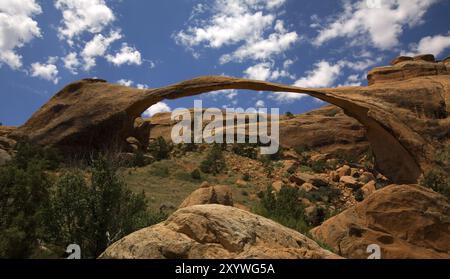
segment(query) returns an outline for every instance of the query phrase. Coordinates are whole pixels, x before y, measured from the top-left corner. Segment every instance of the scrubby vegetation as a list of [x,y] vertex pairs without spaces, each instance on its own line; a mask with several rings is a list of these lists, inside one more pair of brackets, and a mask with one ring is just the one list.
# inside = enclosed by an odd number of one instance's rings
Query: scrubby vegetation
[[148,148],[149,152],[155,159],[159,161],[159,160],[168,159],[170,154],[171,148],[169,144],[167,143],[163,137],[158,137],[157,139],[150,143],[149,147]]
[[300,232],[304,233],[309,231],[310,227],[309,223],[305,215],[304,207],[299,203],[300,193],[298,189],[289,187],[283,186],[279,193],[275,193],[272,187],[268,187],[266,191],[260,193],[260,204],[255,208],[255,212],[263,216],[274,220],[285,226],[292,228]]
[[257,159],[258,154],[257,149],[258,148],[257,144],[239,144],[237,143],[232,146],[232,152],[238,155],[252,159]]
[[450,178],[448,174],[442,171],[436,170],[431,170],[423,175],[423,178],[419,181],[422,186],[430,188],[436,192],[440,193],[446,197],[450,200]]
[[[56,257],[62,257],[65,247],[69,244],[75,243],[81,246],[83,257],[97,257],[112,242],[131,232],[159,221],[165,217],[159,214],[154,214],[148,211],[144,193],[135,194],[128,190],[125,184],[116,174],[116,170],[107,159],[101,157],[93,162],[88,170],[67,169],[62,173],[53,172],[59,165],[59,156],[56,151],[37,147],[26,143],[17,144],[16,155],[12,161],[0,168],[0,213],[2,217],[0,221],[0,258],[20,258],[41,257],[44,249],[47,256]],[[49,246],[53,249],[49,253]]]
[[225,158],[224,160],[222,147],[218,144],[214,144],[211,148],[204,161],[201,162],[200,167],[201,171],[205,173],[212,174],[218,174],[223,171],[226,167]]

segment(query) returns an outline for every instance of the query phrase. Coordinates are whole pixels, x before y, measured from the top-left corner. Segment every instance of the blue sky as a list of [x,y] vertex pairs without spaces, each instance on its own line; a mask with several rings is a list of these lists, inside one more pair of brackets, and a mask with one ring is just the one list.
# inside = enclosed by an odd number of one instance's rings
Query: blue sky
[[[40,107],[67,83],[87,77],[97,77],[138,87],[158,87],[202,75],[225,75],[258,79],[310,87],[322,87],[366,84],[365,74],[372,67],[386,64],[398,54],[434,53],[440,59],[450,55],[450,0],[364,0],[352,1],[320,0],[314,1],[292,0],[177,0],[166,1],[124,0],[0,0],[0,121],[5,125],[21,125]],[[325,104],[301,95],[228,91],[200,96],[205,106],[224,107],[278,107],[284,112],[302,113]],[[147,114],[183,107],[193,107],[193,98],[163,102],[149,110]]]

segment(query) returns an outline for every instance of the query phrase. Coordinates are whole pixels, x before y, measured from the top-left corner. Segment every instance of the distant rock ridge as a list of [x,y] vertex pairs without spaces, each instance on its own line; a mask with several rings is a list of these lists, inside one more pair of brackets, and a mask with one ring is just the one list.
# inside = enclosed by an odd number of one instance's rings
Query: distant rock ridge
[[89,152],[93,150],[126,144],[126,139],[140,132],[135,128],[135,120],[150,106],[166,99],[175,99],[223,89],[243,89],[261,91],[286,92],[306,94],[342,108],[345,113],[359,121],[367,131],[367,137],[375,156],[376,165],[379,171],[396,183],[415,183],[423,172],[433,167],[432,163],[435,153],[435,148],[445,139],[450,137],[450,76],[447,71],[448,59],[442,62],[428,62],[426,57],[421,60],[400,62],[391,67],[374,69],[369,75],[371,86],[310,89],[259,81],[221,76],[209,76],[196,78],[176,84],[160,88],[143,90],[107,83],[102,80],[84,80],[72,83],[61,90],[23,125],[11,134],[14,138],[28,137],[32,141],[41,145],[57,147],[67,152]]
[[392,61],[390,66],[373,68],[368,74],[368,81],[370,86],[371,85],[391,82],[398,81],[402,81],[417,77],[427,76],[450,75],[450,57],[448,57],[442,61],[436,61],[435,56],[429,54],[412,57],[404,56],[398,57]]

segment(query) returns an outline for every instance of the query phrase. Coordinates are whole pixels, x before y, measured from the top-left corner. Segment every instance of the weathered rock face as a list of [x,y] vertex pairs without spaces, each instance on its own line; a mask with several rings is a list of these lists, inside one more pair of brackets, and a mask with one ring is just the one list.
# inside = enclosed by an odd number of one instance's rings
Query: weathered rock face
[[[107,146],[123,144],[127,138],[134,135],[134,120],[150,106],[165,99],[174,99],[224,89],[242,89],[264,91],[301,93],[310,95],[342,108],[346,114],[358,120],[367,129],[367,137],[374,152],[377,166],[382,173],[396,183],[415,183],[423,171],[431,167],[431,163],[434,153],[434,144],[439,144],[440,139],[450,137],[450,121],[448,115],[450,108],[450,76],[447,71],[441,70],[437,71],[436,67],[442,67],[433,64],[433,70],[424,70],[429,62],[420,62],[409,64],[412,74],[404,75],[401,80],[393,78],[377,78],[375,69],[369,76],[373,85],[368,87],[345,87],[333,89],[308,89],[265,82],[219,76],[213,77],[202,77],[161,88],[142,90],[107,83],[100,80],[84,80],[70,84],[57,94],[12,135],[16,137],[26,137],[39,144],[56,146],[69,151],[90,150]],[[387,82],[375,82],[383,79]],[[392,67],[400,67],[401,63]]]
[[392,185],[375,192],[369,196],[361,203],[324,222],[321,226],[314,228],[311,232],[315,238],[329,245],[342,256],[350,258],[368,258],[366,251],[368,245],[375,244],[380,245],[383,259],[444,258],[450,258],[450,204],[446,198],[428,189],[413,185]]
[[441,62],[436,61],[433,55],[427,54],[429,55],[422,55],[414,57],[401,56],[395,59],[391,62],[391,66],[376,68],[369,72],[368,77],[369,85],[377,84],[396,81],[404,81],[415,77],[428,76],[446,75],[450,74],[450,66],[443,61]]
[[99,258],[130,259],[222,259],[226,258],[239,259],[331,259],[340,257],[324,249],[312,240],[295,231],[282,226],[270,220],[236,208],[220,205],[199,205],[181,209],[176,212],[165,222],[141,230],[131,234],[111,245]]
[[183,208],[195,205],[212,204],[219,204],[229,206],[233,206],[233,201],[231,188],[226,185],[218,185],[214,186],[203,187],[198,189],[189,195],[181,204],[178,208]]
[[[336,155],[349,154],[356,156],[367,151],[369,147],[364,126],[353,118],[346,116],[340,108],[331,105],[310,112],[305,114],[296,115],[292,118],[281,116],[279,124],[280,128],[280,145],[286,148],[294,148],[300,146],[308,147],[318,152]],[[150,127],[149,135],[150,139],[155,139],[161,136],[167,141],[171,141],[171,131],[176,122],[171,119],[171,113],[159,113],[146,120]],[[208,124],[205,121],[204,125]]]
[[11,156],[6,151],[2,149],[0,149],[0,166],[2,166],[7,163],[7,162],[11,160]]
[[12,133],[16,128],[17,127],[4,126],[0,126],[0,166],[1,166],[5,164],[12,159],[12,157],[14,153],[13,149],[16,145],[16,141],[8,137],[10,133]]

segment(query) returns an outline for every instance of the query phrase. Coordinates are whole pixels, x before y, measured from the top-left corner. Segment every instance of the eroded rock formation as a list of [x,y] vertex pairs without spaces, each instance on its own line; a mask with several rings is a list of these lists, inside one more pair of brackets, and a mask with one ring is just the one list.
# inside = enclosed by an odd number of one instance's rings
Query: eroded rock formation
[[219,205],[197,205],[177,210],[167,221],[133,233],[111,245],[99,258],[111,259],[230,259],[331,259],[340,257],[322,248],[312,240],[297,232],[265,218],[234,207]]
[[380,245],[383,259],[427,259],[450,258],[450,204],[446,198],[428,189],[414,185],[392,185],[375,192],[357,205],[325,221],[321,226],[314,228],[311,232],[315,239],[319,240],[333,248],[334,251],[347,258],[367,258],[366,248],[372,244]]
[[[351,155],[356,156],[362,154],[368,150],[369,144],[367,140],[365,128],[355,119],[344,114],[341,108],[331,105],[329,105],[304,114],[296,115],[291,117],[281,116],[279,124],[280,130],[280,143],[283,148],[307,147],[321,153],[336,155]],[[171,113],[159,113],[144,121],[150,125],[149,139],[155,139],[161,136],[167,141],[171,141],[171,131],[176,122],[171,119]],[[204,121],[204,126],[208,123]],[[247,128],[246,136],[249,130]]]
[[346,114],[358,120],[367,130],[367,136],[375,155],[377,166],[380,171],[396,183],[415,183],[423,171],[431,167],[431,163],[434,153],[434,144],[439,144],[440,138],[449,136],[450,126],[448,115],[450,108],[450,79],[448,62],[429,62],[417,58],[415,62],[405,61],[390,67],[372,71],[369,76],[371,86],[316,89],[309,89],[260,81],[218,76],[201,77],[161,88],[141,90],[108,83],[101,80],[83,80],[68,85],[57,94],[12,135],[17,138],[25,136],[38,144],[55,146],[72,152],[123,144],[127,138],[135,134],[134,121],[150,106],[165,99],[175,99],[223,89],[242,89],[262,91],[287,92],[307,94],[342,108]]

